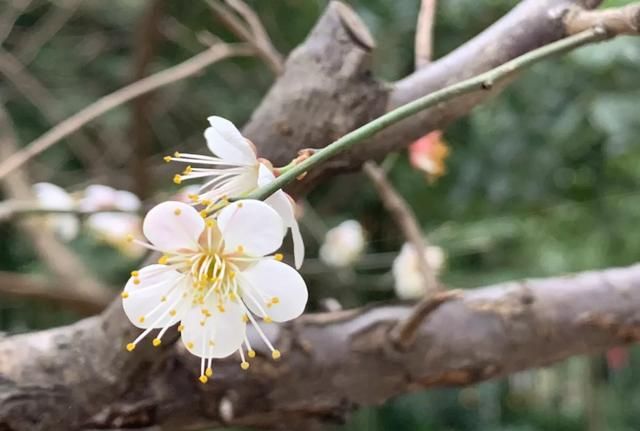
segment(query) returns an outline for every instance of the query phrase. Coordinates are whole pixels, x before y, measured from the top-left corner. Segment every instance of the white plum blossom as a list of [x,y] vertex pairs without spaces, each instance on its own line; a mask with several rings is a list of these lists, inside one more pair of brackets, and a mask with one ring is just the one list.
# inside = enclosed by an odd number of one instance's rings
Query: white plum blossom
[[87,219],[86,224],[87,228],[95,235],[98,240],[102,241],[118,250],[122,253],[132,258],[140,257],[145,251],[143,248],[129,241],[129,237],[140,233],[141,229],[142,221],[141,217],[136,214],[108,212],[102,212],[90,215]]
[[87,212],[113,209],[122,211],[135,212],[140,210],[141,206],[140,199],[134,194],[128,191],[122,190],[117,190],[111,187],[104,185],[97,184],[88,186],[85,190],[79,204],[80,209]]
[[[418,257],[412,244],[406,242],[402,247],[400,253],[395,259],[392,266],[392,272],[394,279],[394,286],[397,296],[402,299],[417,299],[423,297],[426,292],[426,286],[419,265]],[[428,265],[436,274],[440,272],[445,262],[445,256],[444,252],[440,247],[434,246],[427,246],[424,251],[424,257]]]
[[334,267],[341,268],[350,266],[358,260],[364,250],[366,244],[364,231],[360,223],[355,220],[346,220],[326,233],[324,241],[319,251],[320,258],[328,265]]
[[[37,202],[43,209],[50,210],[66,210],[70,211],[76,208],[75,202],[71,195],[62,188],[54,184],[45,182],[33,184],[33,189]],[[45,223],[52,228],[55,233],[64,241],[69,241],[73,239],[77,236],[79,229],[79,222],[75,215],[71,214],[51,214],[44,217]]]
[[288,321],[297,317],[303,312],[308,298],[305,282],[295,269],[281,261],[282,255],[273,253],[281,246],[283,238],[283,221],[276,211],[265,203],[255,200],[244,200],[229,204],[212,216],[205,218],[191,205],[175,201],[164,202],[151,209],[144,219],[143,232],[150,243],[137,242],[163,254],[157,263],[132,272],[122,294],[125,313],[134,325],[145,330],[126,349],[130,351],[154,330],[159,330],[151,342],[158,347],[166,330],[179,322],[178,330],[184,345],[189,352],[201,358],[200,381],[206,383],[213,373],[212,359],[226,357],[238,351],[243,369],[250,367],[247,359],[255,356],[246,333],[247,322],[252,324],[276,360],[280,356],[258,324],[257,317],[267,323]]
[[[200,194],[194,195],[192,200],[194,204],[204,205],[206,212],[216,211],[227,199],[244,197],[259,187],[267,185],[275,179],[271,165],[266,159],[258,159],[254,145],[239,132],[232,122],[221,117],[212,116],[208,118],[210,125],[204,132],[208,147],[214,156],[209,156],[176,152],[173,156],[165,156],[165,162],[176,161],[188,164],[183,173],[175,175],[174,182],[181,185],[182,181],[196,179],[206,181],[200,188]],[[296,218],[292,199],[283,190],[278,190],[264,201],[276,210],[284,222],[284,230],[291,229],[292,234],[295,266],[299,269],[304,259],[304,245]]]
[[[134,194],[128,191],[115,189],[105,185],[96,184],[87,186],[79,203],[80,210],[88,212],[100,211],[87,217],[86,226],[98,239],[112,246],[130,257],[139,257],[145,250],[127,240],[130,235],[138,234],[141,230],[142,219],[135,212],[139,211],[142,205],[140,199]],[[115,210],[119,212],[105,212],[109,210]]]

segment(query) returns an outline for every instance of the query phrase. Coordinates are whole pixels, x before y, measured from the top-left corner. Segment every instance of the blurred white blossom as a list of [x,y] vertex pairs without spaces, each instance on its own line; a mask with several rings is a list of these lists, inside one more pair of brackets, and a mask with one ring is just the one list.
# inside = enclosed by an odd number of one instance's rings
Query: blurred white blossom
[[[79,204],[80,209],[87,212],[102,211],[87,217],[86,226],[97,239],[106,243],[115,248],[124,254],[134,258],[144,254],[144,249],[128,241],[130,235],[138,236],[141,231],[142,218],[135,213],[141,209],[141,201],[136,195],[128,191],[115,189],[108,186],[96,184],[88,186],[85,190]],[[109,210],[114,210],[114,212],[104,212]]]
[[338,268],[351,266],[359,259],[365,249],[366,243],[364,231],[360,223],[355,220],[347,220],[327,232],[324,242],[319,251],[320,257],[327,265]]
[[136,195],[128,191],[122,190],[117,190],[109,186],[96,184],[88,186],[85,190],[79,204],[79,208],[83,211],[96,211],[112,209],[123,211],[135,212],[141,209],[141,201]]
[[[64,189],[54,184],[44,182],[33,184],[33,189],[37,202],[43,209],[56,210],[72,210],[76,208],[74,200]],[[51,214],[44,217],[45,222],[63,241],[69,241],[73,239],[77,236],[79,229],[79,222],[76,216],[72,214]]]
[[[394,285],[397,296],[402,299],[417,299],[422,297],[426,292],[426,284],[421,273],[419,265],[418,256],[413,245],[409,243],[405,243],[402,247],[400,252],[394,261],[392,267],[392,271],[394,279]],[[429,267],[438,274],[442,268],[445,262],[445,253],[440,247],[434,246],[427,246],[424,251],[424,257]]]

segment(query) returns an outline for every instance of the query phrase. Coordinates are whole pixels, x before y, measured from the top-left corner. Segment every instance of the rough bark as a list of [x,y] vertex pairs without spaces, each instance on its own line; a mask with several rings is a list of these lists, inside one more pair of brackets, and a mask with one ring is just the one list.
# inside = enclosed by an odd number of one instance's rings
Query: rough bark
[[332,313],[306,315],[290,326],[267,328],[284,355],[277,363],[260,351],[247,372],[240,370],[238,358],[216,362],[213,380],[205,386],[197,381],[198,362],[178,344],[157,349],[141,345],[132,353],[123,353],[123,345],[134,334],[117,302],[101,316],[92,317],[69,327],[11,337],[0,343],[0,429],[17,431],[138,428],[169,429],[193,429],[231,425],[294,429],[301,421],[342,421],[347,413],[358,406],[377,405],[398,394],[431,387],[463,385],[558,361],[573,355],[600,351],[616,345],[640,340],[640,265],[556,278],[508,283],[455,294],[425,317],[417,329],[413,344],[408,349],[396,350],[388,335],[392,327],[411,313],[411,305],[396,304]]
[[[287,163],[296,152],[304,148],[320,148],[383,113],[438,89],[486,71],[531,50],[562,38],[568,33],[565,18],[568,14],[596,7],[601,1],[577,0],[524,0],[505,16],[479,35],[446,56],[394,83],[387,83],[374,79],[371,70],[371,54],[375,44],[364,23],[344,3],[332,2],[309,36],[287,59],[284,74],[279,77],[242,131],[257,145],[260,155],[271,160],[277,165]],[[473,107],[502,90],[504,85],[491,90],[470,93],[425,111],[382,132],[365,144],[310,172],[305,181],[311,184],[342,171],[358,169],[368,159],[380,159],[391,151],[399,150],[429,131],[444,127],[450,122],[468,113]]]

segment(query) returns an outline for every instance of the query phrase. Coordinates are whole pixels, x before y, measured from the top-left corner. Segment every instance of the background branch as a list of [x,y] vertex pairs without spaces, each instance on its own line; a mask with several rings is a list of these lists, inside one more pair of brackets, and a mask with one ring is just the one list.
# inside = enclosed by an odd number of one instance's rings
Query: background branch
[[[218,19],[233,33],[243,41],[248,43],[255,49],[256,55],[262,59],[275,75],[281,74],[283,70],[283,60],[282,56],[274,47],[265,29],[256,13],[245,3],[241,0],[226,0],[226,3],[219,0],[208,0],[208,4]],[[244,22],[234,13],[234,11],[241,16]]]
[[29,160],[76,131],[89,122],[112,109],[125,103],[143,94],[193,75],[210,65],[216,62],[229,57],[250,55],[254,52],[245,45],[239,44],[232,45],[226,44],[218,44],[195,56],[177,65],[147,77],[120,89],[102,98],[63,121],[19,151],[7,157],[0,165],[0,180]]
[[430,63],[432,59],[433,47],[433,37],[436,6],[437,0],[421,0],[421,3],[416,26],[415,47],[415,68],[418,69]]
[[[39,257],[47,267],[58,279],[57,285],[64,285],[67,292],[72,292],[78,298],[84,298],[102,303],[112,300],[114,296],[114,292],[100,284],[85,268],[83,264],[71,250],[64,246],[46,226],[36,220],[24,220],[18,223],[29,238]],[[17,200],[33,199],[31,184],[26,173],[22,169],[14,172],[2,181],[7,194],[11,198]],[[3,158],[17,150],[18,146],[12,122],[7,111],[0,104],[0,157]]]
[[69,289],[66,285],[53,283],[45,277],[0,271],[0,295],[10,297],[43,301],[60,306],[66,310],[72,310],[86,316],[93,315],[101,311],[106,308],[111,300],[111,297],[95,297],[90,295],[80,294],[76,289]]
[[100,315],[67,327],[0,339],[0,424],[15,431],[88,428],[111,429],[146,427],[202,429],[209,427],[236,426],[276,427],[285,423],[291,429],[310,420],[341,421],[356,406],[377,405],[396,395],[424,388],[465,385],[522,370],[547,365],[574,355],[592,353],[640,339],[640,265],[555,278],[508,283],[467,291],[433,309],[415,332],[415,341],[410,349],[399,353],[390,341],[389,331],[412,312],[412,306],[394,305],[304,316],[290,326],[267,328],[284,355],[276,364],[261,350],[248,372],[242,372],[235,357],[217,362],[213,384],[203,385],[197,381],[197,360],[177,345],[155,348],[141,344],[134,355],[123,351],[124,343],[136,332],[126,320],[119,301]]

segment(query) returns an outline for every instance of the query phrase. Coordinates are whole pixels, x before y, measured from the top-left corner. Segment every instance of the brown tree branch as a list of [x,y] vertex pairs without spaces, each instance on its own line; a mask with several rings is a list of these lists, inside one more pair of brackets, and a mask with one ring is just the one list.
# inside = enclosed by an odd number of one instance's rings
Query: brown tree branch
[[[135,184],[134,191],[141,199],[146,199],[150,193],[149,186],[152,179],[147,166],[146,159],[152,154],[153,137],[151,124],[149,120],[149,108],[151,104],[153,92],[148,92],[132,101],[131,124],[131,146],[133,150],[129,164],[131,176]],[[162,38],[159,28],[164,11],[164,0],[153,0],[148,4],[139,21],[135,35],[133,58],[133,82],[137,82],[145,77],[151,62]]]
[[111,300],[111,298],[103,298],[95,297],[91,295],[81,294],[76,290],[67,288],[66,285],[56,284],[51,282],[44,277],[39,276],[6,272],[0,271],[0,297],[11,297],[23,299],[29,299],[41,301],[58,305],[67,310],[72,310],[87,316],[96,314],[106,308]]
[[23,64],[28,65],[33,61],[41,49],[65,24],[74,14],[83,0],[68,0],[59,5],[52,4],[50,9],[45,16],[40,19],[33,30],[29,31],[16,45],[15,51],[17,56]]
[[421,4],[418,16],[416,28],[414,55],[415,59],[415,68],[418,69],[430,63],[432,59],[433,45],[434,20],[437,0],[421,0]]
[[0,339],[0,425],[13,431],[63,429],[115,429],[156,426],[165,429],[200,429],[223,426],[295,427],[298,422],[311,420],[326,421],[340,420],[357,406],[377,405],[398,394],[433,387],[465,385],[529,368],[548,365],[573,355],[593,353],[615,346],[640,340],[640,265],[555,278],[510,283],[466,291],[433,309],[415,331],[415,342],[408,351],[397,351],[388,336],[393,327],[408,316],[412,308],[404,305],[384,305],[373,308],[303,316],[291,326],[267,328],[284,355],[275,363],[261,350],[248,371],[243,373],[236,358],[216,362],[212,384],[202,385],[197,380],[197,360],[178,345],[156,348],[142,344],[134,353],[123,352],[123,345],[137,333],[125,319],[119,301],[100,315],[63,328]]
[[[287,59],[284,72],[272,87],[243,130],[256,145],[261,156],[269,159],[277,165],[287,163],[292,155],[304,147],[319,148],[390,110],[447,86],[494,68],[518,56],[562,38],[569,33],[564,19],[568,12],[596,7],[601,2],[597,0],[523,0],[510,12],[482,33],[444,57],[390,85],[371,78],[371,54],[375,44],[362,21],[345,4],[333,2],[307,38]],[[308,175],[301,187],[306,190],[322,179],[342,171],[358,169],[367,159],[379,160],[390,152],[400,149],[432,130],[444,128],[450,122],[466,114],[475,106],[501,91],[506,83],[487,90],[478,90],[465,94],[426,110],[391,127],[371,138],[364,151],[359,147],[341,155]],[[619,27],[605,24],[613,36]]]
[[624,35],[636,35],[640,33],[640,4],[630,4],[623,7],[592,11],[575,8],[569,11],[564,18],[564,23],[568,34],[576,34],[583,30],[595,27],[600,26],[615,34]]
[[428,262],[424,257],[424,250],[429,245],[423,234],[422,230],[412,210],[408,204],[394,188],[388,180],[385,173],[375,162],[370,161],[363,164],[363,170],[368,177],[372,182],[382,202],[402,232],[407,241],[411,244],[416,253],[419,269],[426,287],[426,296],[431,296],[440,288],[435,269],[430,267]]
[[[283,72],[283,60],[282,56],[274,47],[269,36],[256,13],[245,3],[241,0],[226,0],[226,3],[218,0],[208,0],[208,4],[218,19],[222,21],[225,26],[239,38],[254,47],[257,56],[261,58],[276,76]],[[243,20],[240,19],[233,11],[240,15]]]

